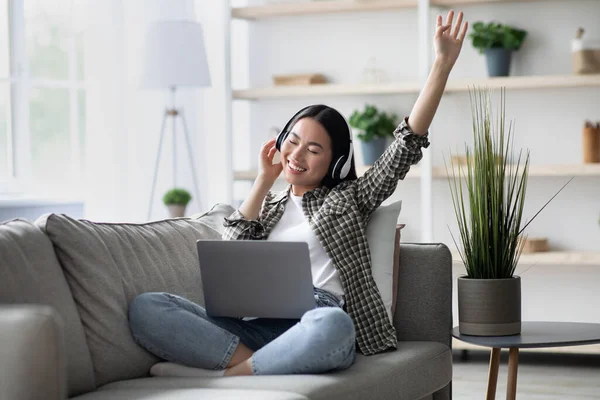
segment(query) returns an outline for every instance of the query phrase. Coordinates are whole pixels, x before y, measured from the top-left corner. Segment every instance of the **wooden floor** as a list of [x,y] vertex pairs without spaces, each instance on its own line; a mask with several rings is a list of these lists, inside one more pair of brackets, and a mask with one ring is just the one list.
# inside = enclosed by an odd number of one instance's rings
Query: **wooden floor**
[[[517,388],[517,400],[577,400],[600,399],[600,356],[582,355],[564,355],[521,353],[519,365]],[[485,399],[489,357],[489,353],[469,351],[468,361],[462,360],[461,351],[455,351],[454,363],[453,400],[480,399]],[[501,360],[496,399],[506,399],[507,364],[508,352],[503,350]]]

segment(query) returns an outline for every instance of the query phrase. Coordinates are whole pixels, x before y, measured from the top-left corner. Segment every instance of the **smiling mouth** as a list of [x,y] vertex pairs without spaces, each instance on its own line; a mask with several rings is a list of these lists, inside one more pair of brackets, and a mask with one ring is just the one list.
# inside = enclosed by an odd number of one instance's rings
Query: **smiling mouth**
[[294,163],[292,161],[288,160],[288,166],[292,171],[297,172],[304,172],[307,170],[306,168],[302,168],[298,166]]

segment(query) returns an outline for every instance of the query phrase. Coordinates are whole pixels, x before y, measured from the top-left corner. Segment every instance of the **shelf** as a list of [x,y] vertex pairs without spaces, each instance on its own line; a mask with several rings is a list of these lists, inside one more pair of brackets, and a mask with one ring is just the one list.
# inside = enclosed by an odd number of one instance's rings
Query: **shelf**
[[[543,166],[531,165],[529,169],[529,176],[544,177],[560,177],[583,176],[600,176],[600,164],[581,164],[579,165],[551,165]],[[257,173],[256,171],[236,171],[234,174],[234,180],[255,180]],[[431,176],[435,179],[442,179],[447,178],[446,167],[433,167]],[[405,178],[415,178],[420,177],[421,171],[419,167],[412,167]],[[369,168],[365,166],[357,166],[357,175],[360,176]]]
[[[418,5],[418,0],[330,0],[326,1],[308,1],[292,3],[268,4],[256,6],[240,7],[232,8],[232,18],[253,20],[265,18],[322,14],[379,11],[390,11],[404,9],[416,9]],[[500,3],[511,3],[539,1],[540,0],[431,0],[431,5],[445,7],[466,5]]]
[[[248,170],[246,171],[234,171],[234,180],[242,180],[253,181],[257,175],[257,171]],[[411,168],[406,177],[407,178],[412,178],[420,176],[420,168],[416,167]],[[368,167],[356,167],[357,175],[361,177],[368,168]],[[283,177],[279,177],[277,181],[283,181]]]
[[316,84],[308,86],[278,86],[238,90],[234,90],[232,95],[234,99],[239,99],[254,100],[272,98],[295,97],[335,95],[333,96],[346,95],[383,94],[417,94],[420,90],[420,85],[417,81],[411,82],[380,84]]
[[446,88],[446,92],[463,92],[468,91],[470,86],[485,86],[491,89],[497,89],[503,87],[510,89],[538,89],[561,88],[579,87],[600,86],[600,74],[578,75],[551,75],[529,76],[521,76],[501,77],[474,79],[465,79],[449,81]]
[[445,7],[451,7],[469,5],[481,5],[499,3],[527,3],[539,1],[548,1],[546,0],[431,0],[432,6]]
[[349,12],[380,11],[388,11],[409,8],[416,8],[417,4],[417,0],[391,0],[349,1],[331,0],[329,1],[320,1],[291,3],[271,4],[256,6],[242,7],[232,8],[232,17],[242,19],[255,19],[285,16],[296,16],[316,14],[325,14]]
[[[549,251],[527,254],[522,254],[519,260],[519,264],[561,265],[577,265],[600,266],[600,252],[558,251]],[[463,264],[463,263],[457,251],[453,249],[452,254],[454,263]]]
[[[591,164],[555,165],[529,165],[529,177],[567,177],[578,176],[582,177],[589,176],[600,176],[600,163],[596,164]],[[432,174],[434,178],[445,178],[448,176],[445,167],[434,167],[432,170]],[[456,176],[459,175],[455,166]],[[519,174],[523,168],[519,168]],[[463,172],[466,176],[466,168]]]
[[[233,90],[232,95],[234,99],[254,100],[274,98],[318,96],[363,95],[373,94],[382,95],[407,94],[418,94],[422,88],[418,81],[408,81],[382,84],[318,84],[307,86],[278,86]],[[590,75],[558,75],[522,76],[451,80],[447,83],[445,93],[455,93],[466,92],[473,86],[487,87],[494,90],[503,87],[510,89],[538,89],[584,87],[593,87],[600,86],[600,73]]]

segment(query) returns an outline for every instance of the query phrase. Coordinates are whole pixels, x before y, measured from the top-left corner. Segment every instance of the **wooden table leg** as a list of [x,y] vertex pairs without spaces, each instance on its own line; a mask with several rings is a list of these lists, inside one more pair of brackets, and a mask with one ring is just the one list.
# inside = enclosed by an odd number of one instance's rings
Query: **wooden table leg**
[[498,374],[500,358],[500,348],[492,348],[490,356],[490,360],[488,380],[488,384],[487,391],[486,400],[493,400],[495,399],[497,383]]
[[510,348],[509,355],[508,370],[507,393],[506,400],[516,400],[517,378],[518,368],[519,348]]

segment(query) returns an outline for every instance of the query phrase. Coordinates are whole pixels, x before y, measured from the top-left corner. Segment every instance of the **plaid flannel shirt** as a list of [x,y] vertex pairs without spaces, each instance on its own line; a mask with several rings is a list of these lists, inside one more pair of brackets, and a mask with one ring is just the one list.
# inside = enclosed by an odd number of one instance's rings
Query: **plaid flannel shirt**
[[[353,181],[344,181],[331,190],[324,186],[305,193],[302,199],[302,208],[314,233],[339,272],[345,295],[346,310],[353,320],[356,330],[358,348],[365,355],[375,354],[397,346],[396,331],[389,319],[382,300],[371,273],[371,259],[366,234],[367,223],[374,210],[395,191],[398,181],[404,178],[411,166],[418,163],[422,157],[422,147],[429,147],[428,134],[419,135],[412,132],[405,118],[394,132],[395,139],[378,160],[360,177]],[[271,191],[266,195],[257,220],[248,220],[237,209],[229,218],[225,218],[223,240],[265,240],[283,215],[291,184],[285,190],[278,193]]]

